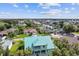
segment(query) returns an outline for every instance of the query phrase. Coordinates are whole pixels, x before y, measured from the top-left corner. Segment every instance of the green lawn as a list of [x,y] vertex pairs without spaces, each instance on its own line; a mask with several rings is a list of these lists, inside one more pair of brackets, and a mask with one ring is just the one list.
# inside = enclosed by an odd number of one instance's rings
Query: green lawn
[[50,35],[48,34],[37,34],[38,36],[41,35],[41,36]]
[[16,36],[15,35],[14,39],[21,38],[23,38],[29,36],[25,34],[21,34]]
[[0,22],[0,26],[1,25],[7,24],[4,22]]
[[10,50],[10,54],[14,55],[20,46],[24,45],[23,44],[22,42],[24,41],[21,40],[19,40],[15,42]]
[[[16,36],[12,39],[24,38],[24,37],[28,37],[30,35],[23,34],[21,34]],[[49,34],[36,34],[39,35],[44,36]]]
[[11,49],[10,52],[13,54],[17,51],[18,47],[19,44],[14,44]]
[[73,32],[73,34],[79,34],[79,32]]

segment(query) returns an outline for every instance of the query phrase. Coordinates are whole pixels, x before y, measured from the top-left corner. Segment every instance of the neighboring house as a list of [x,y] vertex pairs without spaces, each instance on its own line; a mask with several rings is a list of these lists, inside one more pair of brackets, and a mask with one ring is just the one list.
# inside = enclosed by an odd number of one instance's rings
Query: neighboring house
[[11,29],[7,29],[5,30],[0,32],[0,34],[1,36],[8,35],[9,32],[15,32],[17,30],[14,28],[9,28]]
[[15,32],[17,30],[15,28],[11,28],[6,30],[8,32]]
[[2,43],[3,50],[6,50],[4,49],[9,48],[9,50],[12,46],[12,40],[11,40],[5,36],[0,36],[0,43]]
[[11,49],[12,45],[12,40],[5,40],[2,45],[2,46],[5,51],[6,48]]
[[6,31],[1,31],[0,34],[0,36],[8,35],[8,32]]
[[34,24],[40,25],[41,23],[37,21],[33,21]]
[[36,34],[37,33],[36,29],[31,28],[29,29],[24,29],[24,34]]
[[25,22],[23,21],[18,21],[17,25],[22,26],[26,26]]
[[53,34],[52,32],[51,37],[54,38],[62,38],[64,36],[57,34]]
[[0,42],[4,42],[6,38],[6,36],[0,36]]
[[43,29],[41,29],[47,32],[52,33],[53,31],[53,27],[52,26],[43,24]]
[[26,49],[31,48],[32,50],[32,55],[37,56],[44,56],[51,55],[52,51],[55,47],[56,46],[52,43],[54,42],[52,41],[50,36],[40,36],[35,35],[28,37],[24,38],[24,48]]
[[43,27],[47,29],[53,29],[53,27],[52,26],[43,24]]
[[70,44],[75,43],[79,43],[79,35],[73,34],[69,33],[71,34],[65,33],[63,35],[59,34],[52,34],[50,35],[54,38],[58,38],[62,41],[64,38],[67,39]]

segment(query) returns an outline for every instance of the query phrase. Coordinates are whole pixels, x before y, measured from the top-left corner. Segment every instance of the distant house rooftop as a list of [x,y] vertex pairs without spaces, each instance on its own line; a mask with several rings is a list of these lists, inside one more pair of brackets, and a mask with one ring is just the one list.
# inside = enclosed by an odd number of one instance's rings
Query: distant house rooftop
[[51,42],[51,37],[49,36],[40,36],[35,35],[28,37],[24,38],[25,48],[25,49],[28,48],[32,48],[32,45],[35,46],[47,45],[47,49],[53,49],[55,47],[52,41]]
[[7,35],[9,31],[10,32],[15,32],[17,30],[14,28],[9,28],[11,29],[7,29],[5,30],[0,32],[0,35],[4,36],[2,35]]
[[29,29],[24,29],[24,33],[26,34],[29,33],[33,33],[31,34],[36,33],[37,33],[36,29],[31,28]]

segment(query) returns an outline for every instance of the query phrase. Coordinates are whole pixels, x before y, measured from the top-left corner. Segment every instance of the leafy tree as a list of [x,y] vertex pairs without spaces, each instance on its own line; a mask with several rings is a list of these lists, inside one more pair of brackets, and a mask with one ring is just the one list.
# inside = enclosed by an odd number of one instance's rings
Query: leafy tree
[[11,28],[11,24],[6,23],[5,25],[4,23],[5,28],[7,29]]
[[53,56],[61,56],[62,54],[60,49],[56,48],[53,50]]
[[3,49],[2,44],[5,42],[0,42],[0,56],[3,55]]
[[66,33],[69,33],[74,31],[74,27],[73,24],[68,24],[70,23],[66,24],[68,23],[64,24],[63,29]]
[[78,31],[78,29],[77,25],[73,25],[73,30],[74,32]]
[[31,55],[32,55],[32,50],[31,49],[28,49],[24,50],[24,55],[28,56]]
[[8,35],[8,37],[12,38],[16,35],[12,32],[9,32]]
[[5,26],[0,26],[0,31],[3,31],[5,28]]
[[60,21],[59,24],[60,28],[63,28],[64,22],[65,21]]
[[57,22],[53,22],[53,23],[56,27],[57,23]]
[[19,44],[20,44],[18,50],[23,50],[24,48],[24,41],[20,41]]
[[64,46],[63,45],[61,41],[61,40],[55,38],[54,42],[56,46],[60,49]]
[[79,43],[77,43],[73,44],[73,46],[75,48],[73,48],[76,52],[77,55],[79,55]]
[[19,32],[17,33],[22,34],[23,34],[23,31],[24,27],[22,26],[18,26],[18,30]]
[[20,56],[24,56],[24,51],[22,50],[18,50],[15,55]]
[[65,48],[69,49],[70,47],[68,40],[65,38],[63,38],[62,41],[63,45],[62,43],[63,47],[61,48]]
[[56,47],[53,51],[53,55],[57,55],[60,56],[58,55],[62,56],[60,55],[65,56],[72,56],[79,55],[79,44],[69,44],[68,40],[64,38],[65,39],[59,40],[61,39],[54,39],[54,42],[57,48]]
[[3,50],[4,49],[0,48],[0,56],[3,55]]
[[68,50],[70,51],[69,52],[70,56],[76,56],[77,55],[75,50],[72,48]]
[[32,22],[33,23],[32,21],[28,20],[24,22],[26,23],[24,24],[27,24],[27,27],[32,27],[33,26]]
[[62,48],[61,52],[62,54],[62,56],[69,56],[70,54],[69,55],[69,50],[65,49],[67,48]]
[[14,54],[17,56],[27,56],[32,55],[32,51],[29,49],[23,50],[25,49],[20,49],[22,50],[16,50],[18,51]]

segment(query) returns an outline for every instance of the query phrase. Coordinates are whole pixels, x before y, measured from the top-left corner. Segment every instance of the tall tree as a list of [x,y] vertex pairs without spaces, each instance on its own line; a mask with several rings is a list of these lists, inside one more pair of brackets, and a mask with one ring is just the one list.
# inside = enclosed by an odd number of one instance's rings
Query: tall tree
[[73,24],[66,23],[65,25],[64,23],[63,30],[67,33],[69,33],[74,31],[74,27]]
[[63,28],[64,22],[65,21],[60,21],[59,24],[60,28]]

